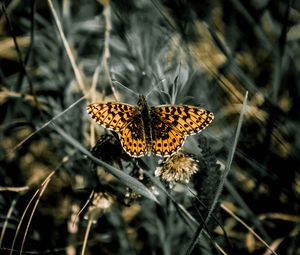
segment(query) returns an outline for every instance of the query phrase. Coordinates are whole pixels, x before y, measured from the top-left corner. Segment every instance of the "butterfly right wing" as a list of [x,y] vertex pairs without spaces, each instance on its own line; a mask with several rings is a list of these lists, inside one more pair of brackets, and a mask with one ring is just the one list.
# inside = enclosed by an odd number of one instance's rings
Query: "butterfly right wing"
[[171,124],[164,121],[163,120],[159,114],[158,115],[154,110],[150,111],[151,118],[152,134],[152,141],[151,148],[153,153],[160,156],[164,157],[168,157],[173,155],[175,153],[183,146],[186,136],[183,134],[175,128]]
[[97,123],[106,128],[110,130],[117,131],[119,131],[127,125],[132,119],[136,114],[136,107],[131,105],[122,103],[114,102],[108,102],[106,103],[94,103],[87,106],[87,110],[89,114]]
[[180,133],[184,134],[186,136],[195,134],[200,132],[204,129],[213,121],[214,117],[213,113],[203,108],[193,106],[189,105],[163,105],[161,106],[151,107],[151,112],[156,115],[160,116],[161,120],[166,123],[167,123]]
[[211,123],[214,117],[212,112],[210,112],[205,109],[193,106],[187,105],[163,105],[161,106],[151,107],[150,110],[151,121],[152,131],[152,149],[153,153],[163,156],[167,157],[172,155],[182,147],[186,137],[190,135],[198,133]]

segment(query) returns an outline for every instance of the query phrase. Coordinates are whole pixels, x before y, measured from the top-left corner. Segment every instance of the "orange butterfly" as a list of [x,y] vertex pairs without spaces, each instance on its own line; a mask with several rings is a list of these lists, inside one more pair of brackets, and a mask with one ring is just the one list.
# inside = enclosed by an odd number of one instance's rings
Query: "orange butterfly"
[[198,107],[187,105],[165,105],[153,107],[149,107],[144,96],[140,96],[136,107],[129,104],[115,102],[99,103],[90,104],[87,108],[88,113],[100,125],[110,130],[116,131],[119,135],[121,143],[126,153],[133,157],[141,157],[152,152],[163,157],[168,157],[174,154],[182,147],[185,140],[188,135],[192,135],[200,132],[211,123],[214,118],[213,113]]

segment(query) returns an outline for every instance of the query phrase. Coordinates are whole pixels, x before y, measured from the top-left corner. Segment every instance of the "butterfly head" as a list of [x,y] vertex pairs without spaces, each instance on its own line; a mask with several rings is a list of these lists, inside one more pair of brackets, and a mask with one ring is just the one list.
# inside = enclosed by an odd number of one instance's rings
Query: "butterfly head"
[[148,106],[145,96],[141,95],[140,94],[139,99],[137,105],[139,112],[143,112],[144,110],[148,110]]

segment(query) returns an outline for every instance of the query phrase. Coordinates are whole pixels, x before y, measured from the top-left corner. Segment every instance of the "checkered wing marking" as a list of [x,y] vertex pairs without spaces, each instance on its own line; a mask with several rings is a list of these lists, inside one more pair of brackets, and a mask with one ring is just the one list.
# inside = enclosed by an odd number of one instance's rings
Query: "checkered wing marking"
[[106,128],[115,131],[119,131],[127,125],[132,119],[136,114],[136,107],[131,105],[122,103],[114,102],[109,102],[105,103],[94,103],[87,106],[87,110],[89,114],[97,123]]
[[147,148],[144,125],[140,114],[137,114],[137,115],[133,117],[131,121],[122,129],[120,131],[119,135],[121,143],[124,149],[130,156],[135,157],[141,157],[145,155],[147,151]]
[[152,140],[151,149],[153,153],[164,157],[167,157],[172,155],[181,148],[185,140],[185,136],[182,133],[175,129],[173,127],[170,123],[165,122],[155,111],[150,111],[151,118],[152,136]]
[[158,115],[164,122],[169,124],[175,130],[179,133],[185,136],[195,134],[201,132],[205,128],[213,121],[214,117],[213,113],[208,111],[205,109],[193,106],[185,105],[178,106],[176,105],[163,105],[165,106],[151,107],[151,111]]

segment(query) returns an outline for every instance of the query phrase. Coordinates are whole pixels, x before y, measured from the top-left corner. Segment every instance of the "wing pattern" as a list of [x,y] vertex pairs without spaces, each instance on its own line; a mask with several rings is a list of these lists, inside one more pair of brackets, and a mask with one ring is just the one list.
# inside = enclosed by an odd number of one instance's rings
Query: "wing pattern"
[[115,102],[109,102],[107,103],[98,103],[90,104],[87,108],[87,110],[90,115],[97,123],[106,128],[114,131],[118,132],[121,144],[124,149],[130,156],[135,157],[139,157],[144,156],[147,151],[147,146],[145,137],[144,126],[143,120],[136,107],[128,104],[119,103]]
[[121,143],[124,149],[127,153],[133,157],[141,157],[145,155],[147,151],[147,147],[145,134],[144,129],[144,124],[140,115],[136,115],[122,130],[121,128],[119,135]]
[[162,120],[160,116],[152,112],[151,117],[152,123],[151,121],[152,127],[152,140],[151,149],[153,153],[162,156],[170,156],[175,153],[175,152],[181,148],[185,140],[185,136],[180,132],[178,130],[174,129],[172,125]]
[[[145,100],[141,100],[139,106],[134,106],[117,102],[99,103],[90,104],[87,108],[88,113],[100,125],[108,129],[118,132],[121,144],[125,151],[132,157],[139,157],[144,156],[147,152],[151,151],[155,154],[165,157],[171,156],[175,153],[182,147],[187,136],[198,133],[207,127],[212,121],[214,117],[213,113],[198,107],[186,105],[164,105],[155,107],[151,107],[148,113],[149,115],[145,116],[145,111],[148,107]],[[148,120],[150,116],[150,121]]]
[[150,111],[159,116],[164,122],[169,124],[176,130],[185,135],[185,136],[195,134],[201,131],[209,125],[212,121],[214,117],[213,113],[206,110],[202,108],[186,105],[179,106],[175,105],[163,105],[165,106],[152,107]]
[[137,113],[136,107],[128,104],[119,103],[115,102],[110,102],[106,103],[98,103],[90,104],[87,108],[87,110],[90,115],[97,123],[106,128],[115,131],[119,131],[126,126]]

